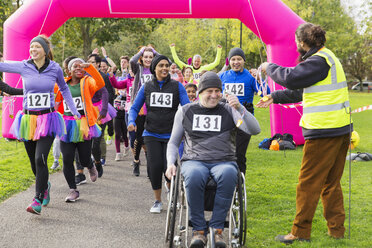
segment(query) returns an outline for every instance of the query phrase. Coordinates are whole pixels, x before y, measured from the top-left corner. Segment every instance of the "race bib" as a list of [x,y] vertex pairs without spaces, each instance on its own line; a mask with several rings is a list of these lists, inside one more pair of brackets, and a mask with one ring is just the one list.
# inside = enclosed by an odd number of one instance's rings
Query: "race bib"
[[152,80],[153,79],[153,75],[151,74],[144,74],[141,76],[142,82],[143,83],[145,83]]
[[152,92],[150,96],[150,106],[153,107],[161,107],[172,108],[173,93],[166,93]]
[[192,130],[195,131],[211,131],[218,132],[221,130],[221,126],[222,116],[218,115],[202,115],[194,114],[193,119],[192,126]]
[[46,108],[50,108],[50,94],[48,93],[29,93],[31,94],[27,94],[27,105],[28,109],[37,109]]
[[194,79],[198,81],[200,78],[200,73],[193,73],[193,75]]
[[225,85],[225,89],[233,94],[237,96],[244,96],[244,83],[226,83]]
[[[81,111],[85,110],[83,108],[83,104],[81,96],[77,97],[72,98],[74,103],[77,110],[78,111],[83,110]],[[64,111],[64,112],[68,112],[71,113],[71,111],[67,104],[65,100],[63,101]]]
[[126,102],[125,100],[116,100],[114,101],[115,107],[119,109],[120,107],[125,108]]

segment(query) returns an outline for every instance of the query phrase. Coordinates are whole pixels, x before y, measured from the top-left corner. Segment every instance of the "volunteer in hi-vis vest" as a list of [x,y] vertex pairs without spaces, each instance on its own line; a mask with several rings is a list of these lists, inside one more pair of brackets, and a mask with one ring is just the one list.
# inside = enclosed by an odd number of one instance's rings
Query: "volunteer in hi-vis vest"
[[[263,70],[277,83],[293,91],[303,89],[303,114],[300,122],[305,139],[303,158],[299,176],[299,182],[297,186],[296,201],[296,214],[291,233],[277,236],[278,241],[289,244],[297,240],[310,241],[312,219],[320,196],[322,200],[329,236],[336,238],[343,238],[345,230],[344,223],[345,216],[342,191],[340,182],[344,168],[352,126],[350,114],[350,106],[345,75],[341,64],[332,51],[323,46],[326,41],[325,32],[321,27],[310,23],[304,23],[297,28],[295,37],[298,49],[303,61],[295,67],[289,68],[266,62],[262,65]],[[287,90],[280,94],[272,93],[268,101],[278,103],[279,98],[284,98],[290,95]]]

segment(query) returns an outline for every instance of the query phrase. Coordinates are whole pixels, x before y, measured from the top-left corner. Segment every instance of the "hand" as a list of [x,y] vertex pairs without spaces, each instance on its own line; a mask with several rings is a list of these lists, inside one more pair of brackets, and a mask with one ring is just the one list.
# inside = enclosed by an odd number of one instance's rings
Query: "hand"
[[217,45],[217,48],[222,48],[222,46],[221,45]]
[[103,57],[106,57],[107,55],[107,53],[104,47],[101,47],[101,49]]
[[128,129],[129,132],[136,131],[137,128],[135,128],[137,127],[132,124],[130,124],[127,129]]
[[74,119],[77,120],[81,119],[76,115],[74,115]]
[[270,64],[267,62],[265,62],[261,64],[261,68],[262,72],[266,73],[267,66]]
[[113,68],[111,67],[109,67],[107,71],[107,72],[111,78],[112,77],[114,76],[113,72]]
[[261,108],[266,108],[272,104],[273,103],[273,99],[271,95],[268,95],[265,97],[269,98],[265,101],[264,102],[264,98],[261,98],[259,102],[256,105],[256,107]]
[[173,44],[170,44],[170,47],[175,47],[175,43],[171,43]]
[[88,63],[83,63],[80,65],[83,69],[86,68],[87,68],[92,64]]
[[181,71],[180,69],[176,69],[176,72],[178,75],[183,73]]
[[3,96],[9,97],[12,96],[7,93],[3,92]]
[[92,51],[92,54],[99,54],[99,50],[100,49],[96,48]]
[[175,176],[176,176],[177,167],[173,164],[169,166],[168,166],[165,174],[168,179],[171,180],[172,177]]
[[97,122],[99,122],[104,118],[106,117],[100,114],[99,115],[97,119]]
[[238,110],[240,109],[240,103],[237,97],[238,96],[232,95],[227,95],[227,100],[230,106]]
[[253,68],[249,70],[250,74],[254,77],[258,76],[257,75],[257,69]]

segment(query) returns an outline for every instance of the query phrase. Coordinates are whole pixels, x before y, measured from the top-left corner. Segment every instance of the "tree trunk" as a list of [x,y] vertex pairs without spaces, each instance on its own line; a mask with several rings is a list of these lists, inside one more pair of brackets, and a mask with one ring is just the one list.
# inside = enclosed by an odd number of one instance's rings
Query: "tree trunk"
[[91,54],[92,50],[92,45],[93,39],[90,35],[89,33],[90,29],[90,23],[82,23],[84,22],[80,23],[80,27],[83,41],[83,53],[85,58],[86,58]]

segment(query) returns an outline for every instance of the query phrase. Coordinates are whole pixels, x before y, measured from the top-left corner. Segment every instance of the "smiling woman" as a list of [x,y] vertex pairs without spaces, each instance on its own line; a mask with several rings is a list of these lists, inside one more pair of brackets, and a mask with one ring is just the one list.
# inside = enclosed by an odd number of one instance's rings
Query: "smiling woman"
[[76,119],[80,116],[74,104],[69,90],[64,80],[62,70],[57,63],[53,61],[53,55],[51,51],[51,43],[45,36],[39,35],[31,40],[29,51],[31,59],[22,61],[9,61],[0,63],[0,71],[20,74],[23,81],[23,109],[18,112],[11,127],[10,132],[13,136],[24,142],[25,147],[31,164],[32,170],[36,178],[36,192],[32,203],[28,206],[27,211],[32,213],[41,214],[41,205],[46,206],[49,202],[50,184],[48,181],[48,169],[46,159],[48,155],[55,136],[62,136],[65,131],[65,125],[61,115],[54,108],[54,87],[56,82],[59,87],[61,93],[64,97],[68,106]]

